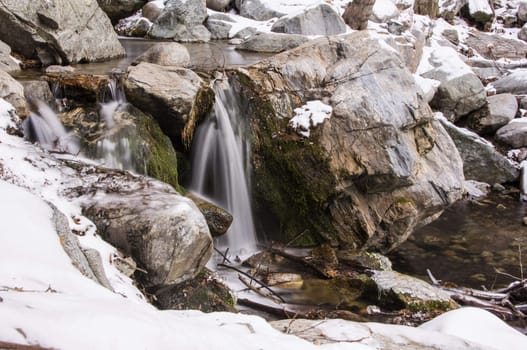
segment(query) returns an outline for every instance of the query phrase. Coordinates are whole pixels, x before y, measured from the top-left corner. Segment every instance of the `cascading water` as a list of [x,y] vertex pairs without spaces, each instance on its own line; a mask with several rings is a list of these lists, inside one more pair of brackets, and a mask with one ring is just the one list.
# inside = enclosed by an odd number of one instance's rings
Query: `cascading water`
[[247,175],[249,168],[248,158],[250,147],[245,138],[247,131],[247,126],[241,112],[235,95],[226,82],[216,80],[214,112],[197,130],[192,147],[192,181],[190,190],[224,208],[232,214],[234,219],[228,232],[218,239],[217,245],[221,248],[229,248],[229,254],[244,255],[256,251],[256,236],[252,214]]

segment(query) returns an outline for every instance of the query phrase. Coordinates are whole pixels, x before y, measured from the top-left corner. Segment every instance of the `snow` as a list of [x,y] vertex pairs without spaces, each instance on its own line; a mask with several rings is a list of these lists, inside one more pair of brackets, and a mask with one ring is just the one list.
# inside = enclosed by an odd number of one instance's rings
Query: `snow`
[[490,191],[490,185],[486,183],[473,180],[465,180],[463,184],[464,190],[467,195],[474,198],[483,197],[487,195]]
[[310,129],[322,123],[324,120],[329,118],[332,112],[332,107],[323,103],[322,101],[316,100],[312,100],[314,101],[309,101],[304,105],[294,110],[295,116],[290,120],[289,125],[298,132],[297,133],[305,137],[310,137]]
[[419,76],[421,75],[413,74],[417,86],[420,90],[421,88],[423,98],[426,102],[430,102],[433,98],[440,84],[440,82],[434,79],[430,79]]
[[399,11],[393,2],[389,0],[376,0],[372,11],[374,16],[378,21],[383,23],[391,19],[395,18],[399,15]]

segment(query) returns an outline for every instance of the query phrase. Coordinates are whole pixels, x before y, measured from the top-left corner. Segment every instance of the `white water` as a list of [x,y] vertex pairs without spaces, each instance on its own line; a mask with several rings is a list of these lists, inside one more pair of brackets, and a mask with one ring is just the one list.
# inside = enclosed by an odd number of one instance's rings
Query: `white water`
[[216,95],[213,114],[197,129],[192,148],[192,182],[190,188],[193,192],[210,200],[225,209],[232,214],[234,219],[227,233],[219,238],[216,243],[217,247],[222,250],[229,248],[229,255],[244,256],[256,250],[256,237],[253,220],[247,175],[249,168],[248,164],[249,144],[245,139],[247,129],[234,95],[227,85],[217,82],[215,88]]

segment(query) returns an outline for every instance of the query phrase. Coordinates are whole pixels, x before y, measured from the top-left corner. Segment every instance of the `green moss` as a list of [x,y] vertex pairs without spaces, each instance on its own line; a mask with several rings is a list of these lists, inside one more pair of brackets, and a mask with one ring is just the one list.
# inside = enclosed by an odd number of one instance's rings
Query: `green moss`
[[409,204],[415,204],[413,200],[409,198],[403,197],[399,197],[401,198],[397,198],[394,202],[396,204],[402,204],[400,205]]

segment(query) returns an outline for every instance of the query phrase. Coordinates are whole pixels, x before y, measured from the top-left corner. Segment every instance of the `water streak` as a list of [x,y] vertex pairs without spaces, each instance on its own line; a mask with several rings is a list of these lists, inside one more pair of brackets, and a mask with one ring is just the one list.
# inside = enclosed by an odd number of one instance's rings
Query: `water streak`
[[247,128],[234,93],[226,84],[217,82],[215,88],[216,95],[213,114],[198,129],[194,138],[192,160],[192,181],[190,189],[199,195],[205,197],[230,212],[234,218],[233,222],[228,232],[218,240],[217,244],[222,248],[229,248],[229,252],[240,256],[256,251],[256,239],[250,199],[248,177],[248,158],[250,147],[245,137]]

